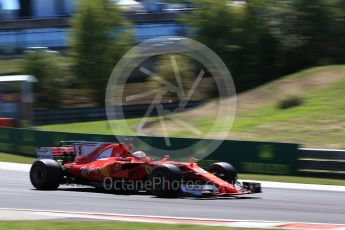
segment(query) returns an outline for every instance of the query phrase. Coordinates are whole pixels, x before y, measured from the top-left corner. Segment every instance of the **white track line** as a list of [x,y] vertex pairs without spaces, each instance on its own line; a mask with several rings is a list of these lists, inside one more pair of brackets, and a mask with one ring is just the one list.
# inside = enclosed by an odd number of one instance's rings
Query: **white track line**
[[345,228],[345,224],[314,223],[295,222],[273,221],[247,220],[218,219],[197,218],[185,217],[160,216],[142,215],[115,214],[109,213],[97,213],[83,212],[61,211],[44,210],[26,209],[12,209],[0,208],[0,212],[5,212],[7,211],[25,218],[26,215],[31,217],[37,215],[38,219],[42,218],[45,219],[51,217],[52,219],[61,218],[77,218],[82,219],[105,220],[117,221],[134,222],[159,223],[168,224],[190,224],[212,226],[239,227],[248,228],[295,229],[319,229],[340,230]]
[[[265,188],[272,188],[287,189],[308,190],[322,191],[341,192],[345,192],[345,186],[327,185],[310,184],[296,183],[275,182],[271,181],[263,181],[245,180],[245,181],[261,183],[262,187]],[[0,162],[0,170],[14,171],[29,172],[30,170],[31,165],[29,164],[10,163],[4,162]]]
[[262,187],[265,188],[273,188],[288,189],[307,190],[325,191],[340,192],[345,192],[345,186],[329,185],[310,184],[298,183],[289,183],[281,182],[263,181],[259,181],[245,180],[251,182],[256,182],[261,183]]
[[29,172],[30,170],[31,165],[29,164],[12,163],[6,162],[0,162],[0,169],[3,170],[10,171],[14,171]]

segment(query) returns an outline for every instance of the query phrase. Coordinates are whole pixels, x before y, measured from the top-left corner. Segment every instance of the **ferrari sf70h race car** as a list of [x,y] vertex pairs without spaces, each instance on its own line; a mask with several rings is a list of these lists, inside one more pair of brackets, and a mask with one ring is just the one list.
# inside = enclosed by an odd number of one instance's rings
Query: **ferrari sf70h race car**
[[228,196],[249,194],[261,192],[261,187],[259,183],[241,182],[237,182],[237,174],[235,168],[228,163],[224,162],[214,163],[205,170],[193,161],[187,162],[171,161],[167,155],[159,160],[153,160],[141,151],[132,152],[133,146],[116,143],[93,142],[81,141],[62,141],[59,147],[42,147],[37,150],[37,155],[39,159],[33,163],[30,172],[30,179],[33,186],[39,190],[52,190],[56,189],[63,184],[84,185],[96,187],[117,192],[134,192],[144,191],[149,192],[159,197],[172,197],[182,195],[205,196],[209,195],[220,196]]

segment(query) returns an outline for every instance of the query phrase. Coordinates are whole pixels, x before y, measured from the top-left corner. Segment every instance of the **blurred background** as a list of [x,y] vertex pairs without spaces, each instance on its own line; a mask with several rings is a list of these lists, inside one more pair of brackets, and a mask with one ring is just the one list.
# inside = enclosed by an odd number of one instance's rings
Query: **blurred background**
[[[225,132],[229,132],[227,139],[264,141],[296,142],[306,147],[321,148],[344,148],[345,106],[344,98],[345,86],[345,1],[341,0],[249,0],[245,1],[205,0],[137,0],[1,0],[0,5],[0,75],[0,125],[14,127],[34,127],[40,130],[47,130],[84,133],[111,134],[106,118],[104,106],[105,88],[111,72],[119,59],[132,47],[147,39],[163,36],[181,36],[191,38],[203,43],[220,56],[232,74],[238,95],[237,115],[231,132],[221,125],[213,134],[214,138]],[[177,115],[182,119],[204,129],[211,125],[215,116],[213,105],[209,100],[218,96],[212,85],[212,76],[205,74],[201,84],[202,88],[191,98],[190,110]],[[127,104],[129,122],[134,127],[131,133],[118,130],[119,134],[137,134],[135,128],[151,101],[150,97],[134,100]],[[158,86],[148,75],[137,73],[125,87],[129,96]],[[155,73],[169,81],[172,73],[169,57],[159,56],[145,64],[154,67]],[[183,73],[183,81],[187,88],[196,77],[194,69],[196,64],[184,56],[177,56],[177,63]],[[168,123],[170,137],[192,137],[193,133]],[[152,117],[147,124],[147,135],[160,135],[161,131],[156,122],[158,118]],[[175,109],[178,101],[175,94],[168,94],[164,101],[169,109]]]

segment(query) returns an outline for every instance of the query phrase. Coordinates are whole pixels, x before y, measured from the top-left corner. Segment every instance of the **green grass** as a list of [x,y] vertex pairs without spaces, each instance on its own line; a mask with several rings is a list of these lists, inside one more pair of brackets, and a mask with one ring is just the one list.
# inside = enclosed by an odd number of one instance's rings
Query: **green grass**
[[110,129],[107,121],[94,121],[92,122],[78,122],[74,123],[58,124],[48,125],[36,126],[37,129],[45,131],[69,132],[80,133],[104,134],[112,134],[111,129]]
[[335,83],[326,87],[302,93],[301,91],[300,96],[304,101],[304,105],[288,109],[282,110],[277,107],[277,101],[273,101],[262,107],[251,110],[239,115],[234,124],[233,131],[240,136],[244,135],[250,140],[270,141],[293,142],[304,144],[304,146],[318,148],[345,148],[345,134],[344,130],[345,120],[345,102],[342,97],[345,93],[345,74],[342,79]]
[[16,155],[17,154],[4,153],[0,153],[0,162],[12,162],[17,163],[30,164],[34,162],[35,158],[28,157],[24,156]]
[[[37,129],[45,131],[69,132],[77,133],[81,133],[104,134],[113,134],[109,126],[108,121],[93,121],[91,122],[81,122],[61,124],[46,125],[40,126],[36,126]],[[136,135],[135,129],[136,125],[140,122],[141,119],[129,119],[127,120],[116,120],[111,123],[115,125],[114,129],[118,135]],[[129,125],[130,129],[126,128],[125,124]]]
[[[345,148],[345,106],[345,100],[343,100],[345,93],[345,66],[329,66],[312,68],[290,75],[284,77],[277,81],[262,86],[255,89],[253,93],[259,95],[265,95],[264,102],[258,106],[246,100],[240,101],[239,109],[243,105],[252,105],[244,110],[240,110],[237,112],[234,124],[228,138],[233,139],[260,141],[289,142],[299,143],[306,147],[323,148]],[[98,121],[96,122],[83,122],[79,123],[37,126],[38,129],[45,130],[102,134],[112,134],[106,121]],[[276,88],[282,87],[287,82],[297,82],[296,88],[302,88],[298,90],[292,89],[293,94],[301,98],[304,103],[299,106],[288,109],[279,109],[277,105],[283,99],[280,97],[270,96],[270,92]],[[189,122],[202,131],[209,131],[212,125],[215,115],[211,113],[206,113],[201,107],[194,110],[203,110],[192,117],[188,112],[177,115],[181,119]],[[135,127],[140,121],[140,119],[128,119],[127,121],[121,120],[113,122],[119,126],[116,130],[117,134],[122,135],[133,135],[137,134],[134,128],[131,130],[125,129],[123,125],[127,122],[131,127]],[[172,122],[168,128],[168,135],[176,137],[196,137],[193,133],[187,129],[176,129]],[[337,80],[326,84],[322,82],[313,83],[313,78],[324,74],[326,78]],[[228,132],[228,128],[221,123],[212,135],[216,138],[218,133]],[[161,135],[162,131],[153,128],[150,134],[155,135]],[[318,85],[318,87],[310,87],[314,84]],[[153,121],[158,118],[150,118]]]
[[[303,100],[303,104],[299,106],[283,110],[278,107],[278,103],[287,96],[280,98],[273,95],[257,107],[254,103],[251,107],[238,111],[232,128],[228,138],[233,139],[260,141],[287,142],[299,143],[306,147],[319,148],[336,148],[345,149],[345,140],[345,100],[343,100],[345,93],[345,70],[344,66],[328,66],[326,67],[319,67],[299,72],[295,74],[284,77],[280,80],[257,88],[253,93],[259,96],[268,97],[271,95],[264,95],[275,87],[280,87],[289,81],[298,81],[301,88],[304,80],[313,79],[313,76],[323,74],[329,78],[336,77],[338,80],[330,84],[314,83],[320,85],[317,87],[310,87],[314,82],[308,83],[303,90],[290,89],[295,95]],[[210,129],[213,119],[209,117],[201,115],[193,122],[194,126],[204,129]],[[172,136],[189,136],[193,134],[187,130],[180,130],[169,134]],[[215,134],[228,131],[226,127],[219,126]],[[242,100],[240,103],[251,105],[251,101]]]
[[92,230],[96,229],[103,230],[134,230],[138,229],[145,230],[158,230],[162,229],[169,230],[181,229],[188,230],[196,230],[200,229],[207,230],[226,230],[245,229],[243,228],[215,227],[202,226],[194,225],[183,225],[161,224],[138,223],[116,222],[100,222],[88,221],[84,222],[78,221],[79,222],[73,221],[0,221],[0,229],[23,230],[66,230],[72,229],[77,230]]
[[12,73],[16,73],[21,72],[21,65],[22,59],[12,59],[8,60],[0,60],[0,74]]
[[[345,100],[343,100],[345,93],[345,66],[328,66],[314,68],[303,71],[284,77],[280,80],[262,86],[246,94],[253,94],[258,97],[262,96],[264,102],[258,106],[248,99],[240,101],[239,109],[246,104],[251,105],[244,109],[238,111],[232,128],[228,138],[233,139],[257,141],[289,142],[298,143],[306,147],[317,148],[345,148],[345,131]],[[295,88],[286,90],[291,90],[291,95],[295,95],[303,100],[303,104],[299,106],[283,110],[278,108],[278,103],[283,99],[289,97],[288,94],[282,98],[277,95],[271,95],[266,92],[271,92],[275,88],[284,87],[285,82],[296,82],[298,79],[298,83]],[[214,120],[211,116],[206,116],[200,111],[200,115],[194,120],[192,124],[197,127],[201,127],[201,130],[209,130]],[[318,75],[323,75],[328,79],[336,78],[337,80],[332,83],[314,82],[311,80]],[[193,134],[187,130],[181,130],[170,133],[171,136],[192,136]],[[229,131],[226,127],[219,126],[214,136],[220,133]],[[181,115],[182,119],[188,119],[188,117]],[[318,87],[311,87],[314,83]]]

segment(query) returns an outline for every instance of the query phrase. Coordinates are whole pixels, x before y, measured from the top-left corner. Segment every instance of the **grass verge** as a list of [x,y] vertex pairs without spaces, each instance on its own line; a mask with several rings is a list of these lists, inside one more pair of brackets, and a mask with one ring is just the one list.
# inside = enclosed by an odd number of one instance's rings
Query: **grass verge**
[[[103,134],[113,135],[113,134],[109,126],[108,121],[93,121],[89,122],[81,122],[61,124],[57,124],[37,126],[36,127],[38,130],[49,131],[63,132],[80,133]],[[133,131],[137,125],[142,119],[136,118],[135,119],[121,120],[112,121],[112,125],[113,124],[118,135],[136,135],[135,131]],[[128,130],[127,126],[131,127]]]
[[6,153],[0,153],[0,162],[10,162],[17,163],[30,164],[34,162],[35,158],[23,156],[18,155],[14,154]]
[[[342,98],[345,92],[345,65],[329,66],[312,68],[289,75],[245,93],[238,95],[238,105],[236,117],[234,124],[230,132],[228,126],[219,123],[210,135],[215,138],[227,132],[229,139],[259,141],[299,143],[306,147],[317,148],[336,148],[341,149],[345,148],[345,134],[344,130],[345,126],[345,102]],[[203,133],[210,131],[216,116],[216,109],[206,105],[175,115],[182,120],[197,128]],[[112,134],[106,121],[98,121],[96,122],[83,122],[75,123],[40,126],[36,127],[41,130],[103,134]],[[129,119],[114,121],[118,126],[115,131],[120,135],[137,135],[135,128],[141,119]],[[197,137],[191,130],[177,126],[174,122],[167,120],[166,125],[169,136],[180,137]],[[303,103],[297,106],[285,109],[279,108],[279,103],[291,97],[291,95],[300,99]],[[158,118],[152,118],[147,130],[150,135],[162,135],[162,130],[159,122],[151,122]],[[132,129],[125,129],[123,125],[127,123]]]
[[0,74],[17,73],[21,72],[21,68],[20,67],[22,63],[22,59],[10,59],[8,60],[0,60]]
[[79,222],[71,221],[0,221],[0,228],[5,230],[9,229],[14,230],[55,230],[57,229],[62,230],[66,229],[83,230],[92,230],[96,229],[109,230],[134,230],[138,229],[145,230],[158,230],[162,229],[169,230],[181,229],[188,230],[197,230],[201,229],[206,230],[231,230],[244,229],[242,228],[216,227],[203,226],[193,225],[183,225],[161,224],[140,223],[114,222],[98,222],[88,221],[84,222],[78,221]]

